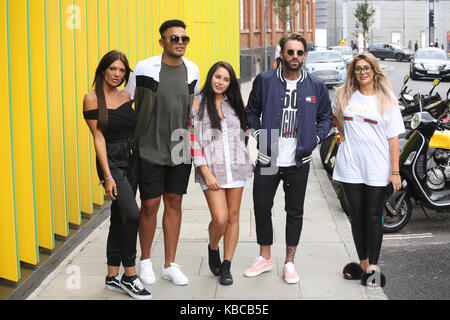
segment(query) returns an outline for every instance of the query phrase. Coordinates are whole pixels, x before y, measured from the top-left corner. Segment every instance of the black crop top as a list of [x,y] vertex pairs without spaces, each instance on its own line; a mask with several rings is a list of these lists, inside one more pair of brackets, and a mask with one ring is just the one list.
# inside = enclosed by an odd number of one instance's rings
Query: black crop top
[[[116,140],[134,138],[134,131],[137,124],[137,116],[135,111],[132,107],[132,101],[128,101],[123,104],[116,109],[108,109],[108,125],[107,136],[105,137],[105,141],[112,141]],[[83,114],[85,119],[98,120],[98,109],[92,109],[94,110],[84,111]]]

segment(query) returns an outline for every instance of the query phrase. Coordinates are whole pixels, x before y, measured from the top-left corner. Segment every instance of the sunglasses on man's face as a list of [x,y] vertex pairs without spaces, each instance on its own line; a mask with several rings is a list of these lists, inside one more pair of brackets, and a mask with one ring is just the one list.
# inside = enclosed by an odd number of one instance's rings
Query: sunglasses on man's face
[[[286,51],[289,56],[293,56],[295,52],[294,50],[290,49],[289,49]],[[304,55],[304,51],[303,50],[300,50],[296,51],[296,52],[298,56],[302,56]]]
[[171,35],[169,39],[170,43],[173,44],[178,44],[180,41],[181,40],[183,44],[187,45],[189,43],[190,39],[188,36],[180,36],[182,37],[175,35]]

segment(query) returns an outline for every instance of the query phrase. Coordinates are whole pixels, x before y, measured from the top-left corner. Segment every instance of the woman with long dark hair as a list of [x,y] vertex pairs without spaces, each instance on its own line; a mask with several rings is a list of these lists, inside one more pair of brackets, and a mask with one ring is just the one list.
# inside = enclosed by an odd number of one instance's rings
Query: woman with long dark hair
[[345,278],[351,280],[361,280],[361,285],[372,286],[385,286],[386,279],[377,266],[381,248],[383,235],[382,216],[386,186],[391,183],[395,192],[401,188],[401,180],[399,170],[399,156],[400,152],[398,135],[405,131],[399,107],[389,82],[374,56],[368,53],[357,54],[348,68],[347,82],[336,90],[336,99],[337,105],[333,105],[333,118],[338,128],[341,137],[342,143],[338,151],[336,164],[333,173],[333,179],[341,182],[347,199],[350,213],[353,238],[360,262],[353,262],[346,265],[343,272]]
[[[245,119],[244,106],[235,72],[229,63],[221,61],[213,65],[208,72],[207,78],[198,98],[194,100],[192,109],[190,126],[196,182],[199,182],[205,195],[211,214],[211,221],[209,225],[209,243],[208,248],[209,266],[212,273],[220,277],[221,285],[232,285],[233,279],[230,271],[232,258],[238,241],[239,233],[239,215],[243,189],[247,178],[251,177],[253,168],[245,142]],[[219,242],[222,237],[224,238],[224,261],[220,262]]]
[[[107,243],[107,256],[108,274],[106,278],[106,288],[116,291],[128,293],[133,298],[143,300],[151,299],[151,295],[142,285],[136,274],[135,262],[136,256],[136,247],[139,218],[139,209],[135,200],[137,186],[136,171],[136,146],[134,135],[137,119],[129,93],[118,88],[123,82],[127,82],[131,71],[126,56],[122,53],[114,50],[107,53],[101,60],[97,68],[93,85],[96,89],[85,95],[83,103],[83,113],[93,137],[96,154],[97,173],[108,197],[112,200],[110,221],[111,221]],[[120,277],[119,270],[121,263],[124,268],[124,274]]]

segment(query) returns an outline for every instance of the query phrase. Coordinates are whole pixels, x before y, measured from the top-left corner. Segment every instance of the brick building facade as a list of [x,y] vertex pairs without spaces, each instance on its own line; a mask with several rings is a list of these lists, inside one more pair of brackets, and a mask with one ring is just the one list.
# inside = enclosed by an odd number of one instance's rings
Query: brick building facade
[[[240,32],[241,80],[249,80],[264,69],[264,15],[265,11],[264,4],[264,0],[239,0],[240,10]],[[292,0],[289,10],[291,17],[291,21],[284,27],[275,12],[275,5],[271,0],[267,0],[267,41],[269,60],[269,69],[274,61],[274,54],[275,48],[284,33],[297,32],[301,33],[310,44],[315,42],[315,0]]]

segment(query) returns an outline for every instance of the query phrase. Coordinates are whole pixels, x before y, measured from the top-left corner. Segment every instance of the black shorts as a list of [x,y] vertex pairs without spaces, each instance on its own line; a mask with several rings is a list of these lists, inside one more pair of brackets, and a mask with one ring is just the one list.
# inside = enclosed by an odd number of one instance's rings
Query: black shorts
[[146,200],[156,198],[160,196],[164,193],[169,193],[181,195],[186,194],[192,165],[190,164],[182,164],[174,166],[152,164],[140,158],[139,161],[139,191],[141,200]]

